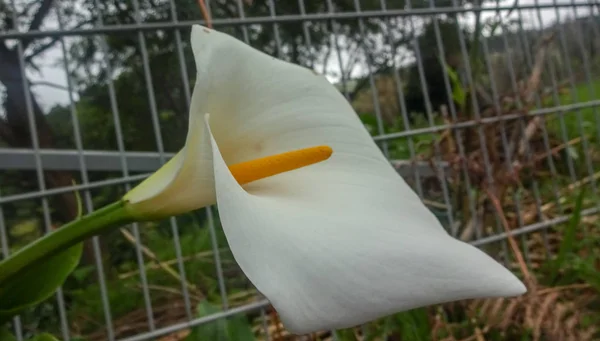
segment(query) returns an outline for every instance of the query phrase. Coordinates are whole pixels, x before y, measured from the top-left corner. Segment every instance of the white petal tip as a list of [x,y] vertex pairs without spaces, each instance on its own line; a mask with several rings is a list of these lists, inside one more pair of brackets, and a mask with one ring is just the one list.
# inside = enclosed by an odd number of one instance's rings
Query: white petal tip
[[527,288],[524,283],[511,273],[509,273],[508,276],[500,279],[487,291],[487,294],[481,295],[480,299],[481,298],[499,298],[501,297],[508,298],[520,296],[527,293]]
[[507,297],[513,297],[522,295],[526,293],[527,293],[527,288],[523,282],[521,281],[515,276],[511,274],[513,278],[509,281],[506,284],[504,292],[503,291],[502,296]]

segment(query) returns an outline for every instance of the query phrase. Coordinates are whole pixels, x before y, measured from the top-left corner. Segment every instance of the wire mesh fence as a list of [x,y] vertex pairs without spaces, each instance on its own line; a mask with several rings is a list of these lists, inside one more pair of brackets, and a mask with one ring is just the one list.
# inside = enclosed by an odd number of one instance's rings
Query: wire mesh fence
[[[554,1],[364,0],[293,1],[251,0],[205,1],[209,22],[202,17],[202,2],[163,0],[98,1],[0,0],[0,85],[3,95],[0,119],[0,247],[4,256],[78,216],[76,192],[81,194],[85,214],[117,199],[174,155],[184,143],[191,92],[196,76],[189,41],[191,24],[210,25],[276,57],[314,69],[325,76],[345,95],[385,155],[453,236],[485,249],[513,269],[520,269],[507,239],[514,235],[528,268],[537,274],[561,247],[561,229],[570,218],[577,193],[586,187],[582,224],[583,252],[600,239],[597,232],[600,118],[600,2],[591,0]],[[258,339],[280,339],[285,334],[274,311],[246,279],[229,252],[215,207],[158,222],[134,224],[87,241],[82,262],[55,297],[17,318],[11,324],[19,341],[39,330],[51,330],[65,340],[204,340],[210,324],[228,316],[230,324],[250,329]],[[374,327],[370,324],[351,336],[342,332],[325,332],[315,338],[345,340],[366,336]],[[409,327],[424,327],[414,314],[412,320],[395,319],[386,332],[397,335]],[[426,334],[437,328],[441,314],[427,311]],[[453,336],[468,338],[475,327],[470,325]],[[584,325],[572,333],[589,332]],[[498,326],[484,319],[490,329]]]

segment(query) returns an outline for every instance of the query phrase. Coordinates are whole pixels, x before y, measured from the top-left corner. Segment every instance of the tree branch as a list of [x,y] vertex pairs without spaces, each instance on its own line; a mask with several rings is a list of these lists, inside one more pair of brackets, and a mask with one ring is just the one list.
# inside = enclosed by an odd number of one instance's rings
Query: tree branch
[[28,55],[24,58],[26,63],[29,63],[36,56],[53,46],[53,45],[62,37],[58,36],[53,38],[48,43],[40,45],[40,46],[35,49]]
[[[41,4],[37,11],[34,15],[30,25],[28,31],[38,30],[49,12],[55,0],[42,0]],[[23,49],[26,49],[29,44],[35,39],[33,38],[24,38],[22,42]]]
[[[33,50],[30,54],[25,57],[25,61],[26,63],[30,63],[32,59],[41,53],[42,53],[53,46],[55,44],[62,38],[61,36],[57,36],[52,38],[49,42],[41,45],[34,49]],[[93,22],[92,18],[89,20],[85,20],[72,27],[67,29],[68,30],[78,29],[85,25]]]

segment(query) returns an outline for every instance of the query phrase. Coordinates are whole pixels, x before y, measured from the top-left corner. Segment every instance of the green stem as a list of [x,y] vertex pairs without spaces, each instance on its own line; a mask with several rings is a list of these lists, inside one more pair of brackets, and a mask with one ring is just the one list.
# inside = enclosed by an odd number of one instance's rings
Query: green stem
[[71,222],[29,244],[0,263],[0,286],[3,281],[28,267],[41,261],[86,239],[135,220],[129,211],[124,201],[120,201],[110,204],[79,219]]

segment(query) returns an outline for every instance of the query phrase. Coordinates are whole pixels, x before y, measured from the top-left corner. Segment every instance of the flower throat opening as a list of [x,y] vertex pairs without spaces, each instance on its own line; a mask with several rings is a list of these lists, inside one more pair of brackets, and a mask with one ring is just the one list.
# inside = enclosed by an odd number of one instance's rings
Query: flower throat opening
[[228,167],[236,181],[241,185],[275,175],[307,166],[313,164],[327,160],[331,156],[333,151],[331,147],[327,146],[316,146],[269,156],[236,164]]

